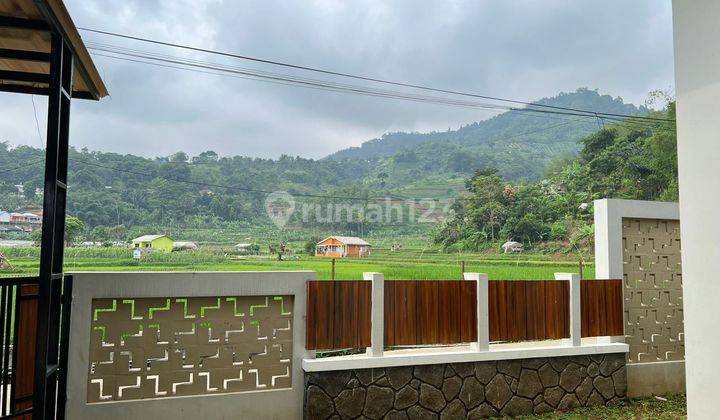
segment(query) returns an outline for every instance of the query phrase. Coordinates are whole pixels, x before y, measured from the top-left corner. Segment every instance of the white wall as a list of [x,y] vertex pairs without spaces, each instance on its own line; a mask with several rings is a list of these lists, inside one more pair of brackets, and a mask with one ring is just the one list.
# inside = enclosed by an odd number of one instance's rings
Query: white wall
[[[105,420],[136,419],[201,419],[205,420],[242,418],[251,419],[302,419],[304,387],[302,361],[311,355],[305,350],[305,325],[306,281],[316,279],[316,272],[288,272],[169,272],[165,273],[153,272],[74,273],[72,309],[70,327],[66,419],[101,419]],[[292,383],[292,389],[285,389],[122,401],[93,404],[87,404],[87,381],[92,312],[91,303],[93,298],[141,297],[252,296],[269,294],[294,295]]]
[[622,218],[666,219],[675,220],[679,219],[678,203],[636,200],[614,199],[602,199],[593,201],[594,215],[595,243],[595,279],[623,279],[623,263]]
[[683,280],[688,408],[690,418],[717,418],[720,411],[720,333],[717,326],[720,315],[720,246],[717,241],[720,234],[720,218],[717,213],[720,199],[720,0],[674,0],[673,4],[678,143]]

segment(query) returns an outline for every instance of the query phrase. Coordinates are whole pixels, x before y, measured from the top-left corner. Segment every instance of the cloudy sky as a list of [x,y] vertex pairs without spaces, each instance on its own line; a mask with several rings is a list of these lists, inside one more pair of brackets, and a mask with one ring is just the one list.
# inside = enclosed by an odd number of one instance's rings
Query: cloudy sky
[[[673,88],[671,0],[539,1],[475,0],[471,1],[359,0],[248,1],[244,0],[65,0],[78,26],[110,31],[349,73],[522,100],[532,100],[587,86],[640,105],[650,90]],[[284,154],[318,158],[394,130],[442,130],[495,115],[485,111],[342,94],[152,66],[96,56],[96,63],[112,95],[99,103],[75,100],[73,107],[71,144],[76,147],[154,157],[182,150],[192,155],[211,149],[222,155],[278,156]],[[34,97],[41,134],[37,130],[30,96],[0,94],[0,141],[38,146],[45,135],[46,100]],[[316,78],[325,76],[81,32],[86,41],[217,63]]]

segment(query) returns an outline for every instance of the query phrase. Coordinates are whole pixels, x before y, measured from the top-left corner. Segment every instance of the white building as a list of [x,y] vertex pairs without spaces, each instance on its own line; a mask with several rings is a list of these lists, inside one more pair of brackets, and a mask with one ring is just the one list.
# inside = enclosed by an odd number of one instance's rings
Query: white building
[[712,211],[720,205],[720,184],[716,181],[720,176],[720,78],[720,56],[717,51],[720,40],[720,2],[716,0],[673,0],[673,13],[678,145],[680,224],[682,247],[683,291],[688,419],[716,419],[720,412],[720,392],[718,353],[720,346],[720,336],[717,332],[717,324],[720,317],[720,284],[717,280],[717,274],[720,270],[720,246],[711,239],[720,235],[720,219]]

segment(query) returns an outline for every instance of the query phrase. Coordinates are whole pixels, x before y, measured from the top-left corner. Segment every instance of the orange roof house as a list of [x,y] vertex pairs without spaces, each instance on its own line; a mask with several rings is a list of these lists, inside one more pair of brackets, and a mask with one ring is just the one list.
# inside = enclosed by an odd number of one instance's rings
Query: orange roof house
[[337,258],[350,257],[366,257],[370,256],[370,251],[371,245],[364,240],[357,237],[331,236],[319,242],[316,246],[316,256]]

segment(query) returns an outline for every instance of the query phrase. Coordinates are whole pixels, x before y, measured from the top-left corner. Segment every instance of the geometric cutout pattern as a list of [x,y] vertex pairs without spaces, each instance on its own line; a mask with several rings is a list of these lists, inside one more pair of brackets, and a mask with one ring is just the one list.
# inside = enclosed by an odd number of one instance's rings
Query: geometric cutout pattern
[[628,363],[639,363],[663,361],[684,360],[684,336],[680,228],[678,220],[669,220],[622,218],[623,253],[624,315],[626,341],[629,345]]
[[227,297],[149,298],[113,298],[93,299],[87,389],[88,403],[267,390],[291,388],[293,319],[293,296],[233,296]]

